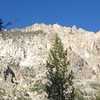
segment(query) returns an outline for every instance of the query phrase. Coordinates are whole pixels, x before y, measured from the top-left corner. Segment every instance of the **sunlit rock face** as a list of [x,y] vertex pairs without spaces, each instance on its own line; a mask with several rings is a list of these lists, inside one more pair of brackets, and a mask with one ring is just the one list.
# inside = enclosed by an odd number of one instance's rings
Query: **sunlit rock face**
[[[17,29],[13,29],[9,31],[4,31],[0,32],[0,83],[0,97],[5,99],[8,98],[11,100],[19,100],[20,98],[24,98],[20,100],[46,100],[46,94],[41,88],[38,92],[33,89],[34,88],[34,84],[38,84],[38,85],[47,83],[46,82],[45,76],[46,78],[46,70],[45,66],[49,51],[51,47],[55,37],[56,32],[57,33],[61,39],[64,45],[65,51],[67,48],[68,54],[68,58],[70,62],[70,65],[74,72],[75,76],[74,82],[76,87],[78,87],[82,88],[83,92],[87,92],[87,97],[94,98],[90,96],[94,96],[96,89],[92,88],[91,84],[99,84],[100,76],[100,37],[99,32],[96,33],[87,31],[81,28],[77,28],[76,26],[71,27],[67,27],[61,26],[57,24],[52,25],[38,24],[34,24],[34,25],[26,27],[27,28]],[[15,80],[14,78],[15,84],[11,83],[11,77],[10,74],[5,82],[4,75],[4,70],[6,70],[8,64],[15,74],[16,78]]]

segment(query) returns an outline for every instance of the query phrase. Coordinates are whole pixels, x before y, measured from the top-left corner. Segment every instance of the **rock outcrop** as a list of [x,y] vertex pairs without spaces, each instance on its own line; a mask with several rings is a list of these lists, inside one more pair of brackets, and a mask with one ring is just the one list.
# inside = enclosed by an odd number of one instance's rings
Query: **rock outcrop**
[[[90,32],[80,28],[72,27],[66,27],[55,24],[53,25],[38,24],[34,24],[34,25],[21,29],[13,29],[9,31],[4,31],[0,32],[0,100],[46,100],[46,94],[43,90],[43,87],[46,82],[46,78],[45,80],[46,74],[46,70],[45,66],[47,57],[48,57],[48,53],[52,44],[53,43],[55,34],[57,33],[61,39],[64,45],[64,48],[68,50],[68,58],[71,64],[71,68],[73,69],[75,76],[74,85],[75,83],[76,88],[79,87],[83,90],[82,91],[86,97],[86,98],[90,98],[90,100],[96,100],[94,99],[93,99],[98,88],[97,88],[100,84],[99,79],[100,81],[100,32],[94,33],[95,32]],[[7,67],[9,65],[14,72],[16,77],[16,78],[15,82],[18,84],[12,83],[10,80],[11,77],[10,74],[8,78],[5,82],[3,72]]]

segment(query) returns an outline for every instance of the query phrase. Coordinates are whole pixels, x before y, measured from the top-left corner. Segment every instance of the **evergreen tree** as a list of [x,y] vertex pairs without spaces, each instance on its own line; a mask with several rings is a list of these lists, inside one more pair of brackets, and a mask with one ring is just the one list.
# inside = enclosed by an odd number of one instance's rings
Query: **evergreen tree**
[[68,71],[69,61],[67,61],[67,50],[65,53],[63,46],[63,45],[60,39],[56,33],[56,37],[53,45],[51,49],[50,50],[49,56],[48,58],[46,68],[47,66],[47,75],[48,81],[46,87],[46,91],[48,95],[48,99],[51,100],[74,100],[74,89],[72,79],[73,81],[73,74],[72,70],[69,74]]
[[2,31],[3,27],[3,21],[4,20],[0,19],[0,31]]

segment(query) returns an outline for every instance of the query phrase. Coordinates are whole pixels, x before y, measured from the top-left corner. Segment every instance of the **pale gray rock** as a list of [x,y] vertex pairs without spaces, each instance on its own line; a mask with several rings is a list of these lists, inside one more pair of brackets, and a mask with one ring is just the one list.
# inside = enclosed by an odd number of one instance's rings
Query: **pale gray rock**
[[[8,31],[0,32],[0,100],[47,100],[47,94],[43,91],[43,87],[46,82],[46,69],[45,67],[48,54],[54,40],[55,34],[57,33],[61,39],[64,45],[65,51],[67,48],[68,52],[68,58],[70,62],[71,66],[70,68],[73,69],[75,75],[74,84],[76,88],[80,88],[81,92],[83,93],[86,100],[95,100],[95,93],[99,90],[98,87],[100,84],[99,79],[100,81],[100,32],[94,33],[95,32],[90,32],[80,28],[79,29],[75,26],[71,28],[72,27],[59,26],[61,25],[56,24],[52,25],[38,24],[34,24],[34,25],[26,27],[27,28],[17,29],[13,29]],[[3,72],[6,68],[8,64],[13,71],[14,71],[16,78],[14,81],[16,83],[11,83],[11,78],[10,74],[5,82]],[[86,98],[91,98],[89,99]]]

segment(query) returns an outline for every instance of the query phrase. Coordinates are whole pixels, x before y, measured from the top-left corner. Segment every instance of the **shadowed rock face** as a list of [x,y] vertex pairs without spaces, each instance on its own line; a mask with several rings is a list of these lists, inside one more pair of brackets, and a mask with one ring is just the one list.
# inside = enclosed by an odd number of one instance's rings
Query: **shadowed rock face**
[[[26,100],[46,100],[46,93],[40,88],[37,93],[37,91],[32,91],[34,90],[33,88],[35,84],[42,85],[46,83],[45,74],[46,70],[45,65],[49,50],[54,40],[55,33],[57,33],[61,39],[64,45],[65,50],[67,47],[68,51],[68,58],[75,75],[75,86],[78,87],[82,88],[83,92],[83,93],[87,92],[87,97],[95,94],[96,89],[92,88],[91,84],[93,83],[99,84],[98,80],[100,80],[100,52],[100,46],[99,41],[100,39],[99,32],[97,33],[89,32],[82,29],[78,29],[75,27],[72,28],[68,27],[64,27],[56,24],[54,25],[36,24],[22,29],[18,29],[4,32],[0,32],[0,83],[0,91],[6,92],[1,94],[0,93],[0,97],[4,98],[8,98],[12,100],[16,100],[22,98]],[[15,72],[17,85],[16,84],[12,84],[10,80],[11,76],[9,74],[8,81],[5,81],[4,78],[3,72],[8,64],[14,72]],[[88,90],[91,89],[91,91]],[[34,88],[37,89],[39,88]]]

